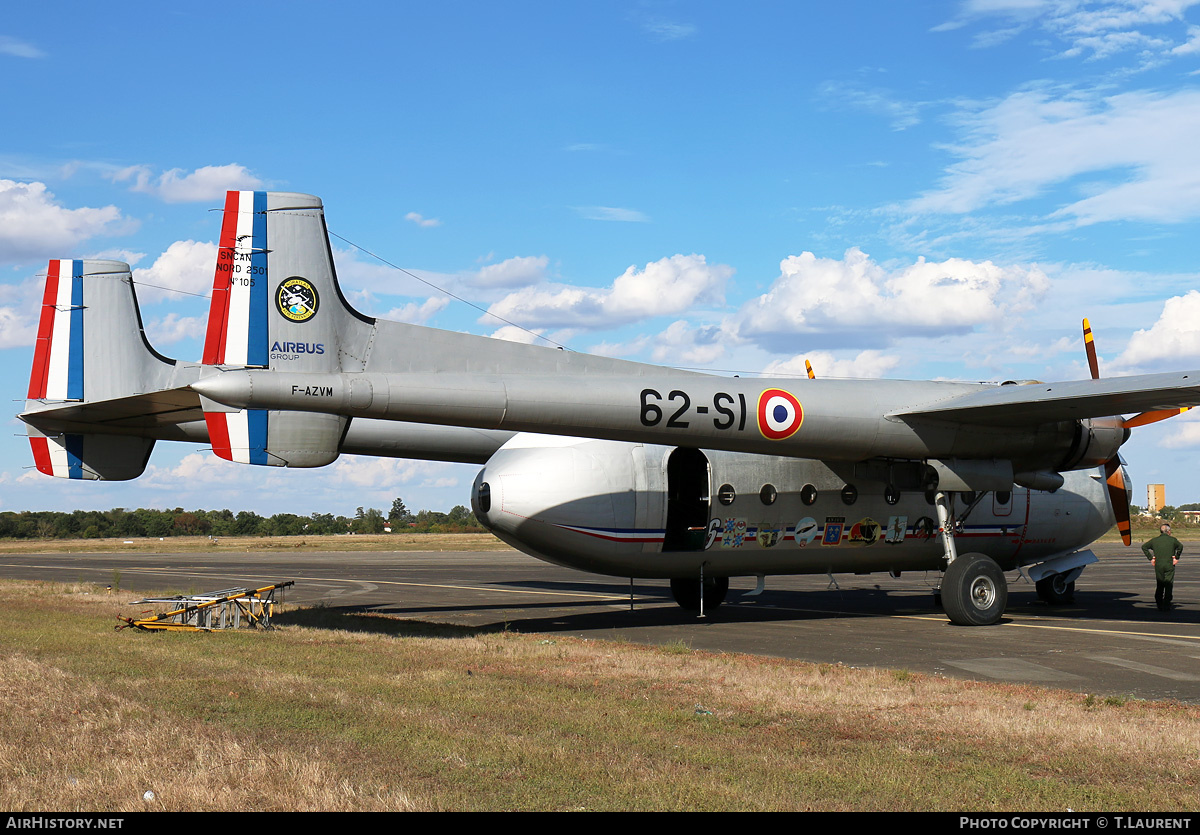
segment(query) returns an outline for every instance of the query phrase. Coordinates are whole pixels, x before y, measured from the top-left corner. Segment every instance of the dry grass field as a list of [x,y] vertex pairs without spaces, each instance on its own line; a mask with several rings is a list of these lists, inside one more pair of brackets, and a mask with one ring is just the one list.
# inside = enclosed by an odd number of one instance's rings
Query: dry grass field
[[255,810],[1191,810],[1200,805],[1200,708],[1017,686],[971,683],[894,671],[872,671],[775,659],[533,635],[489,633],[313,609],[285,612],[274,632],[172,633],[113,631],[117,614],[133,614],[128,594],[106,595],[94,586],[0,582],[0,807],[15,811]]

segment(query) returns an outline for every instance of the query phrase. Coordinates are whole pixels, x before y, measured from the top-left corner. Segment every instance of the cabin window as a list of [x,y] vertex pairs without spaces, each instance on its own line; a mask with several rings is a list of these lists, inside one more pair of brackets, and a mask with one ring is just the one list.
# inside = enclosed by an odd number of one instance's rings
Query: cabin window
[[809,506],[813,505],[817,500],[819,494],[817,488],[811,484],[806,484],[802,489],[800,494],[803,504]]
[[490,485],[486,482],[481,482],[478,492],[478,505],[480,512],[485,514],[489,512],[491,504],[490,489]]
[[844,504],[851,505],[855,503],[858,497],[858,491],[855,486],[848,484],[842,488],[841,494],[841,498]]
[[996,491],[994,495],[995,501],[1000,505],[1007,505],[1011,500],[1011,491]]
[[772,484],[764,484],[760,491],[760,499],[763,504],[768,506],[774,504],[777,498],[777,490]]
[[885,488],[884,495],[885,500],[888,505],[896,505],[899,501],[901,497],[901,491],[893,485],[888,484]]
[[732,504],[736,498],[736,492],[731,484],[725,483],[720,486],[717,495],[718,501],[723,505],[727,506]]

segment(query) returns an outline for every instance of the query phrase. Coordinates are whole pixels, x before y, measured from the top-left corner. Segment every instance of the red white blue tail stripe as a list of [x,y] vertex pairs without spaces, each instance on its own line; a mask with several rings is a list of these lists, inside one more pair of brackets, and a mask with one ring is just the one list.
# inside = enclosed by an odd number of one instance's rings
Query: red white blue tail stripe
[[268,317],[270,300],[267,285],[267,193],[254,191],[229,191],[227,196],[214,278],[213,292],[202,362],[209,365],[268,366]]
[[273,463],[267,449],[268,412],[264,410],[243,410],[235,412],[205,412],[205,418],[212,449],[217,456],[238,463],[268,465]]
[[58,437],[30,436],[30,442],[36,467],[39,472],[48,475],[73,479],[96,479],[95,474],[85,470],[82,463],[84,436],[79,434],[66,434]]
[[28,394],[28,399],[57,400],[82,400],[84,395],[83,382],[84,366],[83,331],[83,260],[50,260],[49,263]]

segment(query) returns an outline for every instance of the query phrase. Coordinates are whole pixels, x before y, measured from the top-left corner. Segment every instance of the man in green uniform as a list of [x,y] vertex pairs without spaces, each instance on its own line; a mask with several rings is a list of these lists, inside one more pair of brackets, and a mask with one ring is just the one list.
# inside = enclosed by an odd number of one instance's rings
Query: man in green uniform
[[1165,523],[1160,526],[1160,535],[1144,543],[1142,549],[1147,558],[1154,566],[1157,583],[1155,597],[1159,611],[1168,611],[1171,607],[1175,566],[1183,550],[1181,542],[1171,535],[1171,526]]

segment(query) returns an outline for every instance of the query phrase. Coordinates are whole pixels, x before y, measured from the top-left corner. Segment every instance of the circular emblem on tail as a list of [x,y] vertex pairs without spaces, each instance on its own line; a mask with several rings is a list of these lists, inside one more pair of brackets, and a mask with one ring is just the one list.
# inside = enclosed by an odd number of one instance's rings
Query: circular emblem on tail
[[276,294],[276,303],[278,311],[287,319],[294,322],[305,322],[312,318],[317,311],[319,304],[318,294],[314,286],[304,278],[296,277],[290,277],[280,284]]

